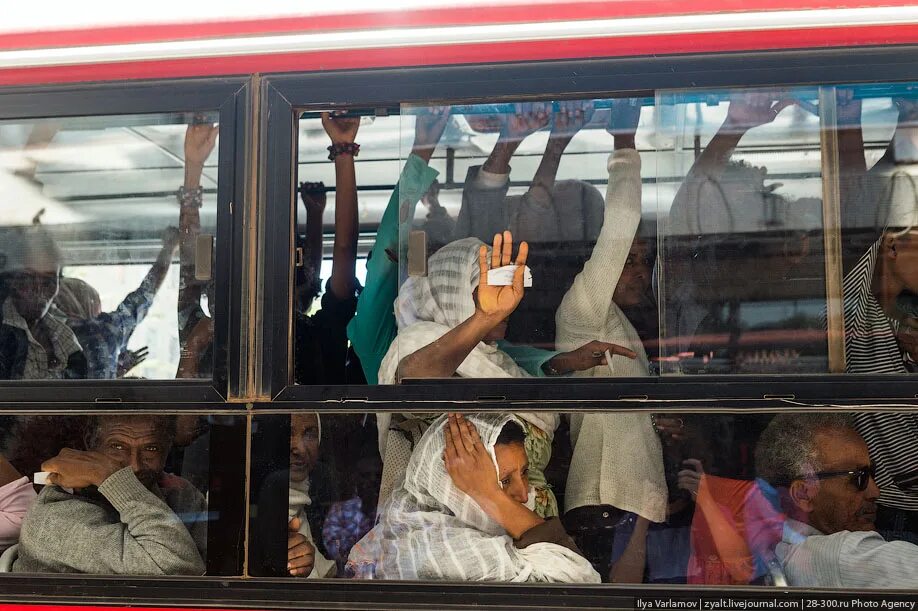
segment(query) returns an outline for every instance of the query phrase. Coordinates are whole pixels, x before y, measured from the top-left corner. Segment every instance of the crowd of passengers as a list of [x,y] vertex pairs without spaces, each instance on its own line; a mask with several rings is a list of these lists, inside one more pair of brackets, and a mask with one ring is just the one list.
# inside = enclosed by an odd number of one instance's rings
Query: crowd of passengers
[[[287,571],[291,576],[560,582],[759,583],[864,588],[918,585],[918,415],[866,411],[850,417],[827,408],[824,413],[770,416],[667,415],[636,412],[457,414],[382,413],[348,420],[333,431],[311,412],[291,416],[289,468],[263,483],[287,488]],[[595,114],[590,103],[519,104],[514,114],[469,117],[476,130],[500,132],[486,163],[469,169],[456,219],[438,201],[437,173],[428,163],[451,117],[447,107],[417,115],[414,145],[381,221],[362,288],[356,280],[358,204],[355,164],[360,118],[341,114],[322,114],[336,176],[333,266],[317,312],[309,314],[319,291],[324,185],[302,182],[300,192],[307,218],[295,303],[295,381],[305,384],[391,384],[407,378],[639,377],[653,373],[655,310],[653,243],[642,229],[640,154],[634,145],[641,107],[624,99],[611,105],[607,196],[586,182],[555,180],[564,149]],[[16,543],[13,571],[133,574],[201,574],[205,569],[206,486],[164,471],[177,438],[189,449],[204,436],[195,419],[115,415],[61,432],[37,417],[16,424],[8,459],[0,460],[0,545]],[[186,132],[186,182],[179,191],[180,219],[143,284],[113,312],[102,314],[92,288],[61,277],[62,254],[41,225],[16,230],[0,248],[0,377],[7,379],[113,378],[123,374],[127,340],[153,300],[177,248],[181,259],[179,377],[209,376],[214,363],[212,283],[194,279],[194,241],[200,230],[201,170],[216,141],[217,127],[194,124]],[[841,97],[838,110],[843,224],[874,231],[847,263],[843,285],[846,367],[849,373],[912,372],[918,352],[918,314],[910,307],[918,290],[918,192],[912,186],[918,154],[918,104],[896,99],[900,121],[885,153],[871,168],[866,163],[858,100]],[[732,98],[724,123],[689,171],[667,216],[667,231],[684,238],[673,247],[677,273],[668,272],[665,325],[683,352],[697,350],[721,325],[709,289],[732,278],[729,232],[743,226],[743,210],[726,201],[766,201],[792,221],[779,237],[778,255],[763,257],[757,279],[774,286],[796,282],[815,241],[812,228],[820,201],[787,201],[764,187],[765,171],[730,159],[746,132],[768,123],[797,101],[765,93]],[[552,257],[537,259],[538,247],[568,241],[590,243],[591,251],[555,300],[551,324],[535,323],[524,308],[527,285],[551,277]],[[511,158],[524,139],[542,129],[550,131],[545,152],[526,194],[508,197]],[[403,276],[408,251],[403,234],[422,200],[428,208],[426,274]],[[28,477],[33,470],[52,473],[37,497]],[[739,248],[765,253],[748,238]]]

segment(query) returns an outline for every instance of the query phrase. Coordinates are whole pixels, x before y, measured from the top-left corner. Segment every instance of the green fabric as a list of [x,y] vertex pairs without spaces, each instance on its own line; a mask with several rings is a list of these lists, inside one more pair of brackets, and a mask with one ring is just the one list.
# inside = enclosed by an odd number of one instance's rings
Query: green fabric
[[495,343],[499,349],[505,353],[521,368],[534,377],[545,377],[545,373],[542,370],[542,366],[561,352],[541,349],[527,345],[509,343],[505,340],[499,340]]
[[367,263],[366,283],[359,297],[355,315],[347,327],[347,335],[361,363],[368,384],[378,384],[378,372],[382,361],[397,333],[394,305],[398,291],[398,264],[390,259],[385,249],[399,253],[399,209],[407,209],[406,222],[410,223],[417,203],[438,176],[438,172],[430,167],[416,155],[411,154],[408,158],[382,217],[378,230],[376,240]]

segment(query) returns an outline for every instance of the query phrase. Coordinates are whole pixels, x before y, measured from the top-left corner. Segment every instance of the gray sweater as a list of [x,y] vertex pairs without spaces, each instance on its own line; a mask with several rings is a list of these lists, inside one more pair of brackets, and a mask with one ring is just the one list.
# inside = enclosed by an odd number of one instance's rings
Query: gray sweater
[[[20,537],[18,558],[13,567],[14,572],[86,573],[126,575],[202,575],[205,569],[206,523],[206,503],[203,497],[188,481],[166,474],[152,492],[143,485],[128,467],[111,474],[97,489],[108,502],[68,493],[56,486],[46,486],[24,519]],[[187,528],[183,518],[190,523]]]

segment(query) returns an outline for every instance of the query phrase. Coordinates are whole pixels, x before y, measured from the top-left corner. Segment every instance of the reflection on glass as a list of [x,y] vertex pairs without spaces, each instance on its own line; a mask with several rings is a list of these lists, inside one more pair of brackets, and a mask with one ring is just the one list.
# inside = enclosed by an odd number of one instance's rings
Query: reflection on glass
[[[256,425],[290,435],[290,455],[270,462],[253,510],[259,534],[281,533],[287,521],[287,537],[274,551],[284,575],[369,579],[583,583],[667,583],[854,588],[912,588],[918,579],[918,525],[897,515],[884,501],[884,468],[858,431],[860,414],[829,412],[802,414],[642,414],[602,411],[559,416],[546,461],[539,467],[558,502],[554,513],[541,511],[532,441],[542,435],[524,414],[376,414],[382,445],[378,446],[372,415],[299,414],[256,417]],[[587,428],[638,416],[648,418],[649,438],[630,432],[616,440],[627,452],[596,445],[583,451],[594,464],[610,451],[618,458],[600,477],[599,488],[616,490],[611,497],[578,503],[586,462],[573,457]],[[391,460],[403,466],[395,476],[386,473]],[[662,487],[659,495],[646,495],[658,477]],[[628,463],[629,452],[641,458]]]
[[35,573],[82,573],[116,575],[202,575],[205,569],[207,538],[208,435],[197,416],[111,415],[103,416],[44,416],[4,418],[0,439],[0,548],[5,549],[0,565],[0,571]]
[[[0,380],[212,377],[213,279],[195,273],[196,267],[211,269],[210,262],[196,262],[196,245],[215,225],[216,164],[213,157],[217,128],[201,121],[186,127],[185,116],[106,117],[0,125],[0,179],[5,195],[0,240]],[[176,215],[175,198],[181,206]]]
[[688,168],[669,210],[662,231],[662,257],[659,268],[664,327],[663,339],[664,371],[676,373],[799,373],[828,371],[826,359],[824,261],[822,245],[821,164],[819,118],[813,102],[815,91],[758,90],[753,92],[670,93],[659,96],[666,111],[671,150],[661,157],[676,175]]

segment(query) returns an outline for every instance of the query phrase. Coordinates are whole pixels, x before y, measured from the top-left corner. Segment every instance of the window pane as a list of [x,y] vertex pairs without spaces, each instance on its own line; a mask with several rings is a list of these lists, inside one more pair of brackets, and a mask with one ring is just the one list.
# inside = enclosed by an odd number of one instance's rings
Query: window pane
[[[658,353],[658,315],[651,283],[656,250],[657,192],[641,183],[652,183],[656,169],[652,99],[587,100],[464,105],[450,108],[403,107],[403,133],[415,134],[414,146],[403,164],[428,180],[402,199],[412,223],[401,228],[400,286],[396,309],[398,341],[380,365],[380,381],[391,383],[403,378],[460,377],[491,378],[647,376],[655,372]],[[494,245],[495,235],[505,231],[498,254],[509,237],[505,255],[486,259],[489,270],[484,284],[479,263],[479,248]],[[527,267],[517,290],[510,286],[523,241],[528,247]],[[439,169],[440,187],[424,196],[434,175],[428,166]],[[435,146],[432,164],[424,162]]]
[[668,208],[661,229],[661,256],[658,267],[663,326],[662,337],[663,372],[684,374],[781,373],[828,372],[825,326],[825,270],[822,228],[822,161],[816,88],[785,90],[664,92],[657,95],[660,120],[658,189]]
[[846,371],[852,373],[903,373],[915,371],[916,333],[918,326],[918,263],[915,259],[915,227],[918,223],[918,190],[915,186],[918,164],[918,90],[907,84],[863,85],[838,88],[839,163],[841,194],[842,250],[844,265],[844,316]]
[[[228,432],[245,430],[244,418],[192,414],[179,416],[110,414],[95,416],[53,415],[0,417],[0,551],[6,550],[0,562],[0,572],[109,574],[114,575],[203,575],[208,565],[208,529],[226,539],[238,539],[240,525],[227,521],[226,508],[213,501],[227,488],[225,466],[231,459],[223,454],[240,446],[228,443]],[[212,565],[221,566],[219,558]]]
[[585,583],[668,583],[849,588],[913,588],[918,581],[918,529],[907,501],[917,498],[899,457],[909,449],[876,428],[880,422],[890,426],[913,426],[913,413],[840,413],[827,410],[817,413],[650,413],[612,411],[466,414],[452,421],[444,414],[406,413],[257,415],[254,424],[250,570],[256,575],[402,580]]
[[[385,336],[375,337],[379,306],[394,289],[395,278],[377,270],[370,274],[370,251],[378,241],[381,254],[376,261],[376,268],[397,248],[397,237],[388,245],[378,232],[386,233],[385,211],[392,207],[391,215],[396,215],[395,179],[398,175],[400,137],[398,116],[374,116],[373,111],[351,109],[350,114],[327,119],[328,131],[324,128],[320,113],[306,113],[299,119],[295,247],[297,251],[294,303],[295,321],[294,360],[294,381],[298,384],[352,384],[375,383],[374,355],[377,343],[386,341]],[[329,160],[330,144],[345,145],[354,141],[362,145],[358,152],[342,149],[334,162]],[[387,301],[390,310],[393,297]]]
[[0,380],[211,377],[213,367],[213,244],[216,221],[217,156],[214,149],[218,130],[201,115],[143,115],[0,123],[0,179],[5,196],[0,215],[0,351]]

